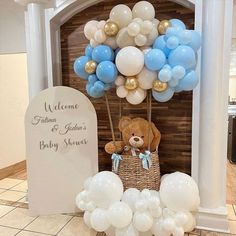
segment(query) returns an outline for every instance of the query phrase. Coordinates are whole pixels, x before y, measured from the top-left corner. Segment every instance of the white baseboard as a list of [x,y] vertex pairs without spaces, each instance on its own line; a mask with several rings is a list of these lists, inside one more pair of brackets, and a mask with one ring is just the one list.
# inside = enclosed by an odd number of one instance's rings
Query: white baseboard
[[221,208],[213,209],[199,208],[199,210],[197,214],[196,213],[197,224],[196,228],[206,230],[221,232],[225,233],[229,233],[229,226],[227,216],[227,208],[225,207],[219,207]]

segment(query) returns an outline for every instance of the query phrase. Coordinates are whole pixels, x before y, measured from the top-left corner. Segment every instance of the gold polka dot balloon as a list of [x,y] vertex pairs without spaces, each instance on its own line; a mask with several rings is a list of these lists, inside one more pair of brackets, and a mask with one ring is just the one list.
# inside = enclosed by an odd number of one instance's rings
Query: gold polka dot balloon
[[125,83],[125,88],[128,90],[136,90],[134,89],[138,88],[139,84],[137,79],[134,77],[127,77]]
[[104,27],[104,31],[107,36],[112,37],[116,36],[119,31],[119,29],[118,25],[114,22],[110,21],[111,22],[107,22]]
[[97,63],[95,61],[91,60],[89,61],[85,64],[85,69],[84,67],[85,71],[89,74],[91,74],[95,73],[97,65]]
[[160,21],[157,27],[159,34],[165,34],[167,29],[170,27],[171,27],[171,22],[168,20],[164,20]]
[[161,92],[165,91],[168,87],[168,84],[166,82],[162,82],[159,80],[155,80],[153,83],[153,89],[157,92]]

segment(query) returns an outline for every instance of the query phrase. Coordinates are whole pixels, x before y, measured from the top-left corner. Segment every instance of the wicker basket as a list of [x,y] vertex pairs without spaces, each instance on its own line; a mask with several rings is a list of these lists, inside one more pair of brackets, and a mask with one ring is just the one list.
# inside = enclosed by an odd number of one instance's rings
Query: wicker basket
[[144,169],[142,165],[142,161],[137,157],[130,155],[122,155],[122,160],[120,161],[119,168],[116,174],[118,174],[121,179],[123,183],[124,187],[125,190],[129,188],[136,188],[140,190],[142,190],[146,188],[151,190],[159,190],[160,184],[160,177],[161,179],[160,173],[159,158],[157,154],[158,153],[152,153],[152,165],[149,169],[149,170]]

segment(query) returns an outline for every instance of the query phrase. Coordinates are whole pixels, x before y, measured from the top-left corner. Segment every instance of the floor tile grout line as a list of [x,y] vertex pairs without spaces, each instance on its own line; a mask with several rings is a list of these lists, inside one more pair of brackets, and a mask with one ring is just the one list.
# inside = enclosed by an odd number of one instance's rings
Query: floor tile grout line
[[44,235],[53,236],[57,236],[53,234],[44,233],[36,231],[24,229],[20,229],[22,230],[15,235],[15,236],[22,232],[29,232],[36,233],[40,235],[40,234]]
[[67,224],[68,226],[69,222],[71,222],[74,217],[75,219],[75,216],[71,216],[71,218],[59,231],[55,234],[58,235],[66,226]]
[[0,219],[7,215],[11,212],[17,208],[18,207],[12,207],[14,208],[5,214],[1,216],[0,215]]
[[[12,187],[8,188],[5,190],[10,190],[10,189],[15,187],[20,184],[24,182],[25,181],[21,181],[21,182],[17,184],[12,186]],[[0,189],[4,189],[6,188],[0,188]],[[1,181],[1,180],[0,179],[0,181]]]

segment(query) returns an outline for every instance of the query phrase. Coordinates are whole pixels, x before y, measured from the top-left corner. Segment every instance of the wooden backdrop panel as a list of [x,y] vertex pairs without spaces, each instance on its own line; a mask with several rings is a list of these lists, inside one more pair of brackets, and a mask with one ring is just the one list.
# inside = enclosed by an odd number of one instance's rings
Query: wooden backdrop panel
[[[162,133],[162,138],[159,152],[162,174],[169,173],[175,171],[180,171],[191,174],[191,144],[192,122],[192,92],[183,92],[175,95],[172,99],[165,103],[158,103],[153,100],[152,119]],[[138,1],[132,0],[128,1],[112,0],[105,0],[105,1],[88,8],[74,16],[61,27],[61,49],[62,71],[62,77],[63,85],[75,88],[85,93],[85,86],[86,82],[76,76],[73,70],[73,64],[76,58],[84,54],[84,50],[88,42],[83,33],[84,24],[88,21],[94,19],[98,20],[107,19],[110,11],[112,7],[120,3],[124,3],[131,7]],[[111,170],[111,164],[110,156],[104,152],[104,145],[111,140],[111,135],[106,107],[104,102],[104,98],[96,99],[90,98],[97,112],[98,118],[99,159],[99,166],[100,170]],[[125,101],[120,99],[116,95],[115,89],[109,91],[109,98],[114,125],[117,139],[121,137],[117,127],[120,115],[128,115],[132,117],[142,117],[146,118],[146,102],[137,106],[132,106]],[[149,1],[155,6],[156,12],[156,16],[159,20],[166,19],[177,18],[183,20],[189,28],[193,28],[194,22],[194,14],[192,11],[172,2],[161,0]]]

